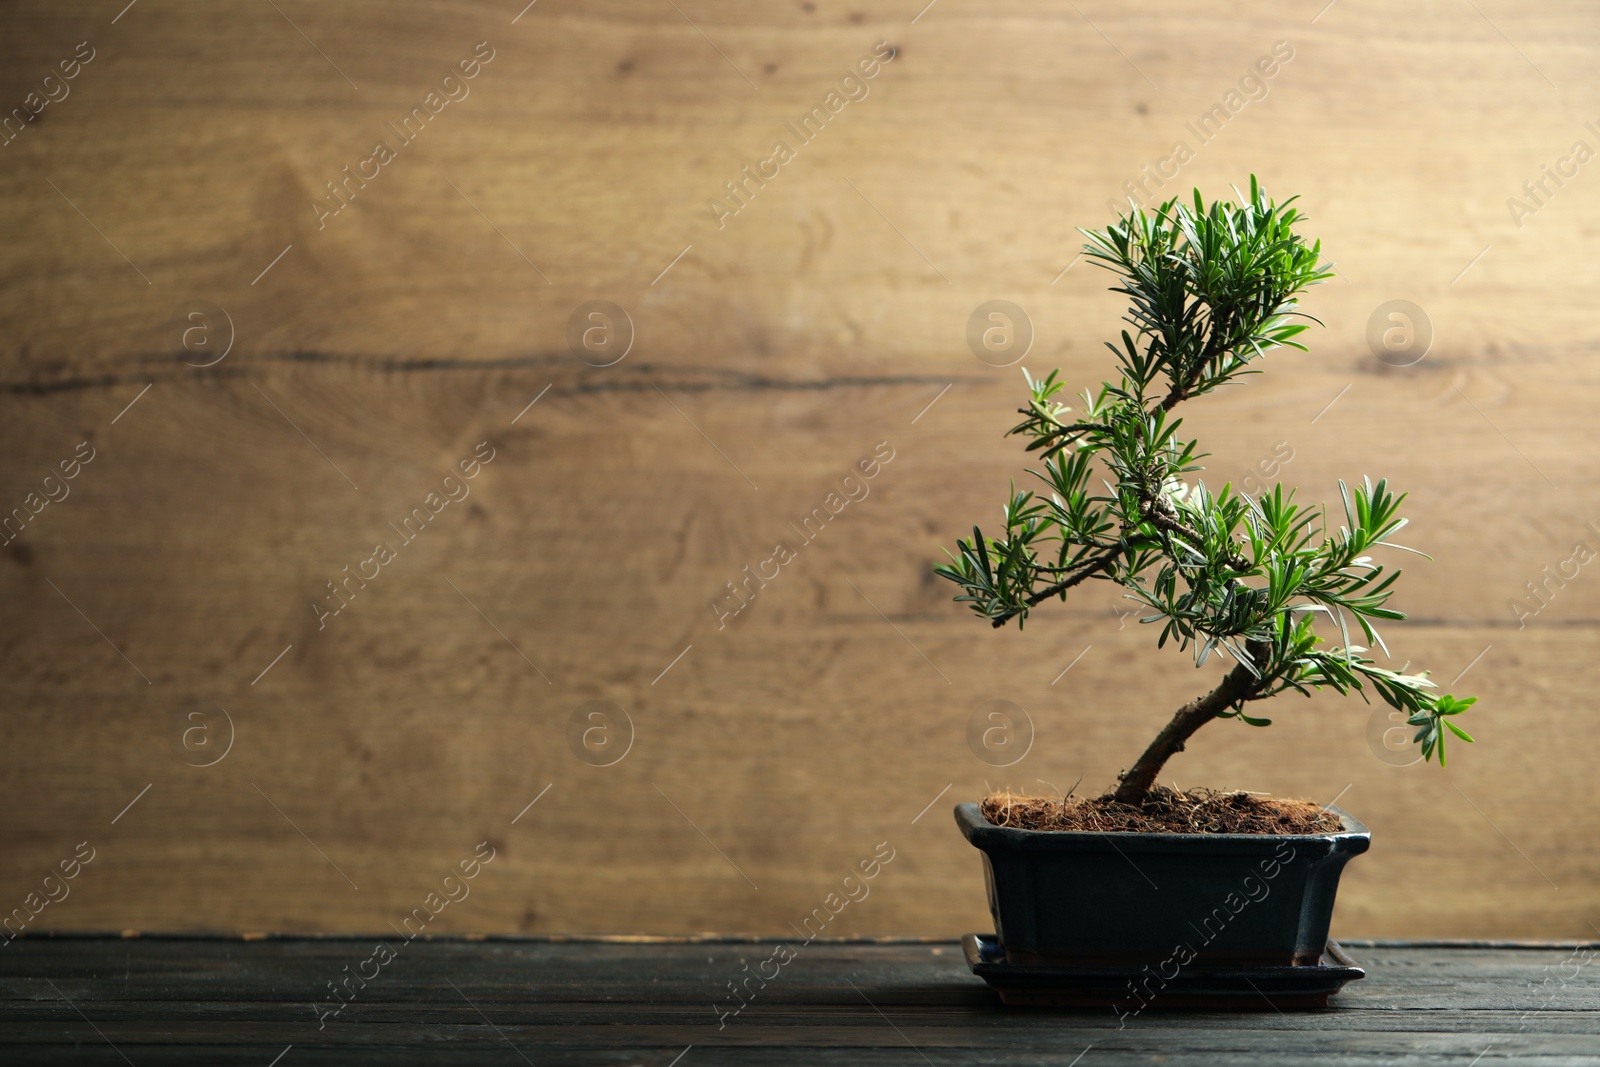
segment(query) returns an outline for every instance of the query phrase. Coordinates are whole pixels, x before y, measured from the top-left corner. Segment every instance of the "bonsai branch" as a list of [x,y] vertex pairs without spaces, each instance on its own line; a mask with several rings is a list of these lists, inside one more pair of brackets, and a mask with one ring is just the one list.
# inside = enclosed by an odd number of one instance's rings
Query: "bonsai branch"
[[[1151,492],[1147,487],[1140,487],[1144,505],[1141,510],[1143,517],[1164,532],[1181,537],[1200,553],[1204,551],[1204,539],[1200,534],[1179,520],[1176,511],[1168,500],[1160,494]],[[1252,565],[1249,560],[1235,552],[1229,551],[1220,559],[1230,570],[1241,574],[1249,571]]]
[[1082,435],[1088,433],[1110,433],[1111,427],[1103,423],[1083,422],[1063,424],[1053,417],[1028,408],[1017,408],[1018,413],[1043,422],[1047,421],[1054,424],[1056,428],[1038,433],[1041,441],[1069,435]]
[[1159,409],[1163,411],[1169,411],[1179,403],[1188,398],[1188,386],[1174,383],[1159,405]]
[[1191,390],[1200,384],[1209,364],[1229,348],[1228,333],[1234,317],[1230,309],[1217,308],[1214,314],[1203,349],[1187,372],[1174,378],[1169,391],[1159,404],[1159,411],[1169,411],[1179,403],[1191,396]]
[[[1095,574],[1112,566],[1123,550],[1120,545],[1086,561],[1065,579],[1028,596],[1024,603],[1030,608],[1050,598],[1068,590]],[[992,623],[993,628],[1001,628],[1012,618],[1022,613],[1024,609],[1019,607],[994,617]]]

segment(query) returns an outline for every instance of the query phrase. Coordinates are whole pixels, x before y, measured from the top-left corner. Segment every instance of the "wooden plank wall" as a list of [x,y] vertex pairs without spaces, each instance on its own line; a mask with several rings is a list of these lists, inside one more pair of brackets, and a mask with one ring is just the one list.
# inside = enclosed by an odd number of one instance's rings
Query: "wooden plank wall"
[[[485,840],[496,856],[437,930],[786,933],[884,841],[895,857],[829,932],[943,935],[987,927],[978,859],[950,825],[949,806],[990,786],[1103,788],[1175,706],[1208,684],[1101,587],[998,634],[960,611],[928,571],[943,544],[995,515],[1023,456],[1006,440],[1022,377],[974,358],[964,333],[981,302],[1012,300],[1032,321],[1031,369],[1060,365],[1075,389],[1100,380],[1121,306],[1077,255],[1076,225],[1100,225],[1129,180],[1218,194],[1255,171],[1279,194],[1299,193],[1341,276],[1313,294],[1313,350],[1189,411],[1221,478],[1241,480],[1263,462],[1315,500],[1368,473],[1414,492],[1411,558],[1392,647],[1481,698],[1447,770],[1380,759],[1369,742],[1389,724],[1356,700],[1294,701],[1269,731],[1218,723],[1169,768],[1175,781],[1335,799],[1372,825],[1375,848],[1349,868],[1336,927],[1348,936],[1589,937],[1600,918],[1590,710],[1600,591],[1578,543],[1597,548],[1595,257],[1596,10],[1574,2],[1021,3],[668,0],[312,4],[96,3],[8,5],[0,38],[0,103],[40,111],[0,149],[1,505],[38,508],[0,558],[1,912],[23,904],[83,841],[94,856],[32,928],[376,930],[399,921]],[[1365,339],[1375,309],[1400,298],[1425,308],[1434,339],[1420,363],[1380,363]],[[997,699],[1026,709],[1035,735],[1020,763],[982,762],[966,740],[974,711]],[[625,310],[626,358],[574,356],[568,323],[592,300]],[[799,546],[744,611],[721,620],[714,604],[782,539]],[[810,543],[790,526],[848,489],[856,494]],[[788,128],[819,106],[830,117],[808,142]]]

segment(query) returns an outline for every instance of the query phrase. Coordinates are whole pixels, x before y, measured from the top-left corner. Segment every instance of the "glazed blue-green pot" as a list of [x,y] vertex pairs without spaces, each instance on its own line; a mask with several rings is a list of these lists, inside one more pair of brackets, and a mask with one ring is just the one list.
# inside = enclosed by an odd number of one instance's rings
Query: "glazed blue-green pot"
[[1370,848],[1370,831],[1338,807],[1329,809],[1344,825],[1339,832],[1310,835],[1188,834],[1030,830],[996,826],[985,819],[974,802],[956,805],[955,818],[967,840],[981,851],[997,938],[1011,963],[1139,963],[1184,965],[1192,960],[1214,964],[1315,965],[1326,946],[1339,877],[1346,861]]

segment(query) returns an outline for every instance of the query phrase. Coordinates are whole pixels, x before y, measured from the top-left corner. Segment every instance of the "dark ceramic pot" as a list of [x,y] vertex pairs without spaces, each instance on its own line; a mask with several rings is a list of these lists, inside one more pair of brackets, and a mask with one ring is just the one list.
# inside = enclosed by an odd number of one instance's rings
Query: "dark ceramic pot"
[[1348,859],[1369,849],[1370,833],[1364,825],[1338,808],[1329,809],[1344,823],[1341,832],[1313,835],[1184,834],[1053,832],[1000,827],[987,822],[974,802],[956,805],[955,818],[967,840],[983,853],[989,903],[999,941],[1010,963],[1159,963],[1170,959],[1217,964],[1314,965],[1325,950],[1339,875]]

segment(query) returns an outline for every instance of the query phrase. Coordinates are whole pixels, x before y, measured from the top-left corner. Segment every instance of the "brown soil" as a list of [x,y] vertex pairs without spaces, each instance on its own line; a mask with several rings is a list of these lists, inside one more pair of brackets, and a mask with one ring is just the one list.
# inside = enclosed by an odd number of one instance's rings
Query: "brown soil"
[[1317,834],[1341,831],[1340,819],[1312,801],[1275,798],[1241,791],[1225,792],[1203,789],[1177,791],[1157,786],[1141,806],[1124,805],[1107,795],[1096,798],[1063,798],[1019,795],[1006,792],[989,795],[979,805],[983,815],[994,825],[1034,830],[1061,831],[1179,833],[1207,834],[1234,833],[1273,835]]

